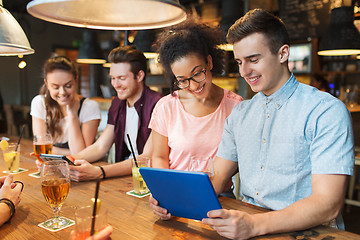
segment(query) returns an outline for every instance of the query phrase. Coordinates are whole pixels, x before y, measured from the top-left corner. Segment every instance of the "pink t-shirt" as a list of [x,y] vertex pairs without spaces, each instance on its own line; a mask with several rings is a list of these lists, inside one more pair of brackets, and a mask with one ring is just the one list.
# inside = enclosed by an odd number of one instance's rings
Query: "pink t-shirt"
[[224,96],[218,108],[211,114],[201,117],[196,117],[185,111],[183,106],[179,99],[177,92],[175,92],[175,96],[168,95],[159,100],[153,111],[150,123],[149,128],[168,138],[168,142],[170,149],[169,159],[170,161],[169,165],[171,169],[184,170],[188,170],[189,161],[191,157],[203,158],[214,157],[216,153],[221,139],[226,118],[227,118],[236,104],[243,100],[242,97],[228,90],[224,89]]

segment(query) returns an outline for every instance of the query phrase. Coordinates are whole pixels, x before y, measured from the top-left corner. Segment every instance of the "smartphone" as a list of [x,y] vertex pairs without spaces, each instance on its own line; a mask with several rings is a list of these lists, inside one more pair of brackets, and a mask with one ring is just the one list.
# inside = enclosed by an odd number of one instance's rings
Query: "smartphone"
[[64,160],[68,162],[68,164],[73,165],[75,165],[73,161],[75,160],[70,156],[61,155],[47,154],[40,154],[40,158],[45,161],[56,160]]

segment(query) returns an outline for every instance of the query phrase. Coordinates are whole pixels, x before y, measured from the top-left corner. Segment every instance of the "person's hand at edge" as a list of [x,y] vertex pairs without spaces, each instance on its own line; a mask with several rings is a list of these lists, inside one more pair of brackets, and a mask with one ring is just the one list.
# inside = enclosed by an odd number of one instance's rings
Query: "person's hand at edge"
[[[109,225],[108,226],[92,236],[91,236],[85,239],[88,240],[106,240],[111,239],[110,236],[111,235],[113,231],[113,227]],[[69,240],[76,240],[76,233],[73,229],[70,234]]]
[[[0,199],[2,198],[6,198],[10,200],[14,203],[15,207],[20,203],[21,199],[20,197],[21,193],[22,186],[23,185],[19,184],[14,185],[13,180],[13,176],[14,175],[10,174],[4,180],[0,189]],[[2,177],[1,180],[3,179]]]

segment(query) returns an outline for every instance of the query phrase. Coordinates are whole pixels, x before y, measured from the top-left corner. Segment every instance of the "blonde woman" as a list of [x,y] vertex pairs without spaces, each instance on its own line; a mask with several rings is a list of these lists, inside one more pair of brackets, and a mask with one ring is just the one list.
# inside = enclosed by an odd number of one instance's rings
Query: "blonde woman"
[[31,104],[32,126],[34,135],[39,135],[48,132],[52,135],[54,145],[53,152],[55,154],[69,155],[77,153],[93,143],[95,139],[100,120],[100,110],[96,101],[83,97],[77,93],[78,89],[78,73],[76,65],[66,57],[57,56],[48,59],[45,63],[43,68],[44,80],[44,84],[40,90],[40,94],[34,97]]

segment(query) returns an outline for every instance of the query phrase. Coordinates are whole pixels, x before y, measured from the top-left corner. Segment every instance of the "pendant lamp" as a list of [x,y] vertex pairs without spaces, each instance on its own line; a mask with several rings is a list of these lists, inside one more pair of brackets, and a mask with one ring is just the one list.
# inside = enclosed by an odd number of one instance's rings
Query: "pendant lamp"
[[5,56],[22,55],[33,54],[34,50],[30,46],[29,42],[24,32],[19,24],[16,20],[7,9],[4,8],[2,4],[2,0],[0,0],[0,56]]
[[78,56],[76,61],[79,63],[94,64],[102,64],[106,62],[104,58],[98,43],[96,33],[90,30],[85,30],[83,33],[83,41],[79,49]]
[[329,56],[334,56],[353,55],[360,54],[360,34],[359,32],[353,23],[354,20],[353,9],[352,7],[339,7],[331,10],[330,26],[326,33],[321,39],[319,45],[318,55]]
[[27,4],[27,11],[35,17],[51,22],[70,26],[109,30],[135,30],[161,28],[179,23],[186,19],[186,13],[184,8],[180,5],[179,0],[33,0]]

